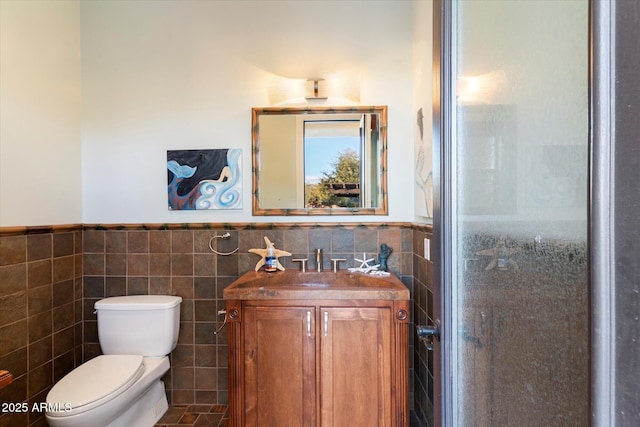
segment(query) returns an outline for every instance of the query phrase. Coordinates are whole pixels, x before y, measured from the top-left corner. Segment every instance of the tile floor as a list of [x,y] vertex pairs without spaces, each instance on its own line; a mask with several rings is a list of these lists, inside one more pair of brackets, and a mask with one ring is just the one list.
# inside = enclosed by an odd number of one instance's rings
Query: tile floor
[[227,427],[228,423],[227,410],[227,405],[172,405],[158,422],[155,427],[186,427],[190,426],[197,427]]
[[[164,415],[154,427],[186,427],[190,426],[197,427],[228,427],[227,405],[198,405],[170,406]],[[420,427],[420,423],[417,418],[414,412],[412,412],[410,422],[411,427]]]

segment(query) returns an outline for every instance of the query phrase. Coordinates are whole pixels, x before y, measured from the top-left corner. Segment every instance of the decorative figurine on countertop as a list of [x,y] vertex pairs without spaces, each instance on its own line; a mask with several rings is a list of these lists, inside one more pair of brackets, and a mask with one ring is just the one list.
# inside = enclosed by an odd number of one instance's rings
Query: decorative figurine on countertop
[[366,253],[363,253],[363,259],[354,258],[355,262],[356,261],[362,262],[361,263],[360,267],[349,268],[348,271],[351,272],[361,272],[366,274],[378,270],[379,264],[373,265],[374,266],[369,265],[369,262],[373,262],[375,258],[366,258]]
[[476,255],[491,256],[492,258],[489,264],[485,268],[485,270],[492,270],[497,267],[498,270],[519,269],[518,265],[510,256],[518,251],[518,248],[507,248],[504,238],[500,238],[495,247],[475,252]]
[[384,271],[388,271],[388,266],[387,262],[389,257],[393,251],[393,248],[390,247],[384,243],[382,243],[380,248],[379,259],[379,266],[380,264],[379,270]]
[[[249,249],[249,253],[254,253],[262,257],[260,261],[256,264],[255,271],[258,271],[264,264],[265,270],[270,272],[278,270],[284,271],[285,269],[279,261],[278,258],[284,256],[291,256],[291,253],[281,250],[276,249],[273,243],[265,236],[264,238],[266,246],[266,249]],[[274,261],[275,259],[275,269],[274,267]],[[267,264],[267,260],[269,261],[268,266]]]

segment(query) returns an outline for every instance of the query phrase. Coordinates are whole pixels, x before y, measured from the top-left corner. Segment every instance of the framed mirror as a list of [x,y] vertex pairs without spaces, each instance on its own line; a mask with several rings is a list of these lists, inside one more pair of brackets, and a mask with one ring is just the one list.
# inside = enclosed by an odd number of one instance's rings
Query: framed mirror
[[358,106],[354,107],[330,107],[252,108],[253,215],[387,215],[387,106]]

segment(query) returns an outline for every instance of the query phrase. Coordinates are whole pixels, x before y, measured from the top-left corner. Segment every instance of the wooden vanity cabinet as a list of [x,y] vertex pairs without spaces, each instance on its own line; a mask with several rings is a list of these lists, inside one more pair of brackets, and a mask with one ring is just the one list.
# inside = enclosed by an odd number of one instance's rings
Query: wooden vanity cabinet
[[408,340],[409,302],[404,300],[332,300],[312,301],[263,299],[259,300],[227,300],[230,360],[229,365],[229,413],[231,426],[263,427],[276,426],[333,427],[408,427]]
[[283,420],[287,420],[286,424],[300,426],[313,426],[316,416],[315,387],[315,367],[316,363],[315,344],[316,335],[315,328],[315,307],[280,307],[248,306],[243,309],[242,338],[241,346],[244,360],[244,380],[242,384],[244,391],[244,413],[246,426],[273,426],[282,425]]

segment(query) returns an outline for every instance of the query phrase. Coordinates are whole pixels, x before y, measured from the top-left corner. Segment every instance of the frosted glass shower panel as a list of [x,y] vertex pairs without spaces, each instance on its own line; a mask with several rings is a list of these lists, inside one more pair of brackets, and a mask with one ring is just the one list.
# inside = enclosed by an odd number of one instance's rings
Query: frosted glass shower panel
[[515,107],[511,105],[473,105],[458,107],[460,144],[459,149],[459,167],[465,167],[468,178],[460,182],[458,197],[461,214],[470,215],[513,214],[516,210],[516,147],[517,143],[515,130],[516,124]]

